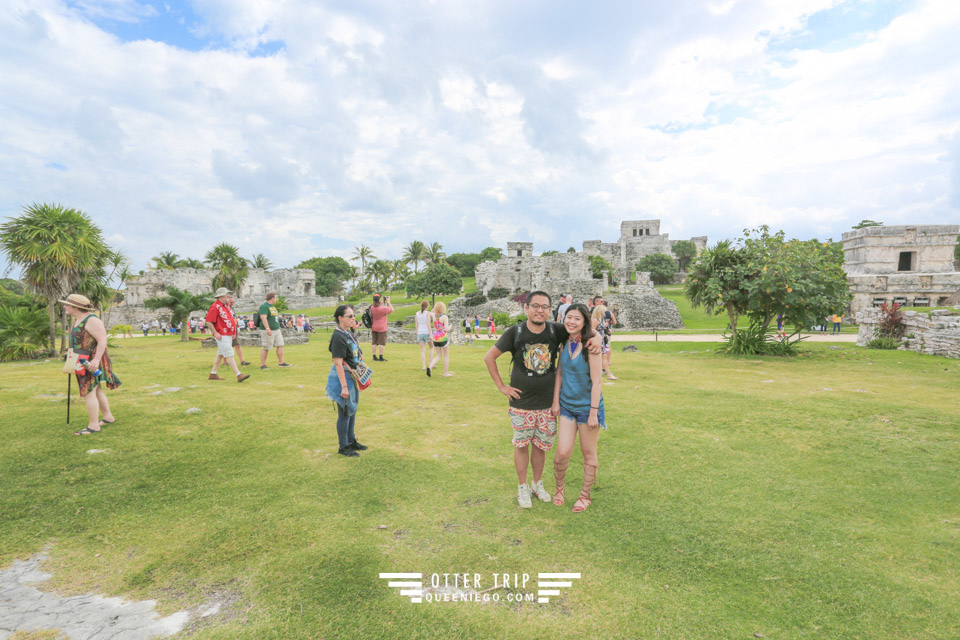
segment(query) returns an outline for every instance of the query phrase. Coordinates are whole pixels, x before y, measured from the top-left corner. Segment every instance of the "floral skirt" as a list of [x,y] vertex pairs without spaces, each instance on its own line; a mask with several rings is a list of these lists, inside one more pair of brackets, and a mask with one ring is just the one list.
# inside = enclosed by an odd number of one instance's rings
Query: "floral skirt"
[[100,363],[100,376],[95,376],[90,373],[76,376],[79,388],[80,397],[84,397],[96,388],[102,382],[111,390],[118,387],[123,383],[113,374],[110,358],[105,352]]

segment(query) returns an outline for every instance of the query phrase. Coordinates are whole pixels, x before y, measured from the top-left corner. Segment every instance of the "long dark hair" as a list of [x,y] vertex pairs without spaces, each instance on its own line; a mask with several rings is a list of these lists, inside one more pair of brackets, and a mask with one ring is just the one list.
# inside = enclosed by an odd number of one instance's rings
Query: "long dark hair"
[[573,303],[567,308],[566,315],[573,311],[579,312],[584,322],[583,328],[581,330],[581,340],[584,344],[593,337],[595,333],[591,324],[591,314],[585,305],[581,303]]

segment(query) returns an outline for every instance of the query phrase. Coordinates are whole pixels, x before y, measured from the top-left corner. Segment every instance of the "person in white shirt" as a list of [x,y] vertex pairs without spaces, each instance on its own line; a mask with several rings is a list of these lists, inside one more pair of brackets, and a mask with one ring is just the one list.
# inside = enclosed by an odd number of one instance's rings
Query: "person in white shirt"
[[415,314],[417,335],[417,341],[420,346],[422,370],[426,370],[427,357],[426,356],[426,350],[429,344],[430,352],[430,360],[432,361],[434,354],[434,349],[432,345],[431,331],[430,327],[432,322],[428,308],[430,304],[426,301],[422,301],[420,307],[420,311]]

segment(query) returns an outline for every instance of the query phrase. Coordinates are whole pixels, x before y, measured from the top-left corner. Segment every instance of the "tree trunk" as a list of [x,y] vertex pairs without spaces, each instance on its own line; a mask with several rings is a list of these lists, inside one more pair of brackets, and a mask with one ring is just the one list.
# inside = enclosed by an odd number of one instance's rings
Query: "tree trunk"
[[733,341],[732,343],[735,347],[738,343],[737,328],[737,318],[732,305],[728,302],[725,306],[727,310],[730,321],[730,325],[733,336]]
[[183,319],[180,324],[181,342],[185,342],[189,341],[188,331],[189,327],[187,319]]
[[67,348],[67,338],[71,327],[69,326],[68,319],[65,317],[62,322],[62,330],[60,345],[60,351],[59,351],[61,355],[65,353]]
[[56,336],[55,324],[57,321],[55,309],[55,302],[52,301],[48,302],[49,330],[49,353],[50,357],[56,356],[56,344],[55,340]]

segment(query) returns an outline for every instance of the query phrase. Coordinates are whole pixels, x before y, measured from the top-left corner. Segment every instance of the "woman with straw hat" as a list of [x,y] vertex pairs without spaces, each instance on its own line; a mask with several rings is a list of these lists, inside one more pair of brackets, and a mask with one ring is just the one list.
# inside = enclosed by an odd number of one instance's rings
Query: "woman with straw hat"
[[[72,294],[60,302],[64,305],[64,311],[73,319],[73,326],[70,333],[70,346],[75,352],[89,357],[85,373],[77,376],[79,391],[85,402],[88,414],[88,426],[73,434],[78,436],[98,433],[104,425],[113,424],[116,420],[111,411],[101,383],[105,383],[109,389],[114,389],[121,384],[120,380],[113,374],[110,359],[106,352],[107,346],[107,338],[105,325],[94,313],[94,308],[87,297],[77,294]],[[99,419],[102,412],[103,420]]]

